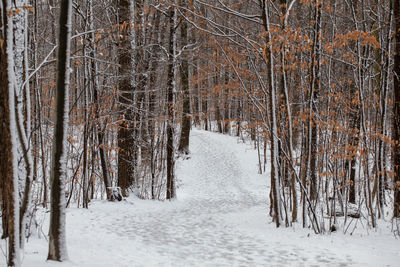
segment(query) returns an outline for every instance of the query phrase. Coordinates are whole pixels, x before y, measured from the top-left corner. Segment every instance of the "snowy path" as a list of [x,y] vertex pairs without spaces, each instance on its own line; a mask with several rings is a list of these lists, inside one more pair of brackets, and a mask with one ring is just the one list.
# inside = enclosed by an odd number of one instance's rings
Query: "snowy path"
[[[386,235],[370,235],[365,237],[347,236],[340,234],[328,236],[315,236],[307,230],[290,228],[276,230],[267,213],[267,174],[257,175],[257,154],[247,144],[237,144],[237,139],[217,134],[194,130],[191,139],[191,159],[178,163],[177,174],[179,181],[178,200],[171,202],[145,201],[131,198],[122,203],[95,202],[88,210],[72,209],[68,211],[67,226],[69,254],[72,261],[60,264],[64,266],[201,266],[393,266],[400,254],[398,250],[400,242]],[[33,239],[27,246],[25,266],[60,266],[53,263],[43,264],[47,249],[45,241]]]

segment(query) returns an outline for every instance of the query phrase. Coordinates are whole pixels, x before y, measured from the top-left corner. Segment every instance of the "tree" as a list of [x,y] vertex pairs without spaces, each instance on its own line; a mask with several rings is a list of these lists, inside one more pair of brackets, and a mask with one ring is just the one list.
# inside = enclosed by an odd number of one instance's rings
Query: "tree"
[[118,1],[119,19],[118,24],[123,37],[119,41],[118,48],[119,76],[118,88],[119,94],[119,103],[122,120],[120,128],[118,132],[118,145],[119,149],[118,156],[118,185],[121,187],[123,196],[127,196],[128,194],[127,190],[134,184],[134,165],[135,161],[134,156],[135,151],[134,134],[135,130],[134,117],[132,109],[132,105],[134,104],[134,85],[135,81],[133,72],[134,68],[133,55],[135,40],[131,33],[134,32],[130,22],[134,15],[134,2],[129,0]]
[[3,0],[1,7],[1,16],[3,20],[0,23],[0,56],[0,120],[1,124],[0,135],[0,149],[1,157],[0,170],[2,174],[1,189],[3,232],[2,238],[8,238],[8,260],[7,265],[11,267],[20,266],[20,259],[19,250],[20,246],[19,239],[20,235],[19,226],[20,221],[19,214],[18,175],[17,150],[16,121],[15,91],[17,86],[15,78],[14,53],[13,44],[14,40],[13,27],[13,15],[15,11],[10,0]]
[[[189,64],[188,60],[187,55],[182,55],[183,59],[181,60],[180,71],[181,81],[181,85],[183,93],[182,116],[182,123],[180,140],[178,150],[179,153],[189,154],[189,143],[191,123],[190,105],[189,82]],[[181,34],[180,39],[182,43],[183,49],[188,45],[188,25],[187,21],[183,19],[180,24],[181,24]],[[182,0],[180,3],[181,7],[183,5]]]
[[66,166],[67,148],[66,144],[68,132],[69,116],[69,99],[70,65],[71,19],[72,15],[72,0],[61,0],[60,5],[59,32],[58,43],[57,75],[56,92],[56,104],[54,133],[54,137],[52,153],[51,178],[51,196],[49,240],[49,247],[48,260],[63,261],[68,259],[66,244],[65,200],[64,185],[67,173]]
[[[73,6],[71,53],[71,70],[69,97],[71,107],[64,106],[60,114],[59,95],[54,105],[54,94],[62,79],[56,79],[56,56],[57,25],[52,23],[59,14],[58,1],[50,0],[45,4],[39,1],[15,0],[1,0],[1,28],[0,51],[1,122],[5,127],[0,128],[1,168],[1,194],[3,238],[9,238],[11,264],[15,264],[27,227],[23,220],[34,213],[33,203],[47,205],[50,169],[52,188],[52,212],[58,212],[54,203],[63,201],[62,184],[66,180],[68,202],[87,209],[92,198],[112,198],[118,184],[126,197],[132,188],[137,196],[144,199],[171,199],[176,196],[175,153],[188,153],[192,114],[197,126],[227,134],[235,131],[237,136],[250,141],[258,151],[258,172],[266,172],[268,149],[271,153],[271,167],[270,214],[277,226],[288,226],[302,216],[303,227],[312,227],[318,233],[328,230],[343,216],[346,230],[354,220],[347,220],[348,216],[360,217],[374,228],[376,219],[386,216],[388,207],[393,210],[394,217],[400,217],[400,180],[399,115],[400,111],[399,2],[390,0],[336,1],[310,0],[266,0],[250,1],[228,0],[161,1],[151,0],[86,0]],[[53,126],[54,106],[58,117],[69,112],[68,123],[59,137],[60,118]],[[56,147],[69,130],[68,147],[58,154]],[[65,167],[57,173],[57,160],[49,158],[59,155],[59,166],[67,164],[71,177],[65,178]],[[62,219],[51,227],[57,229],[62,223]],[[393,193],[395,198],[387,198],[384,194]],[[22,241],[19,247],[15,245],[18,238]],[[13,231],[19,223],[19,234]]]
[[400,5],[399,1],[395,0],[393,2],[393,10],[395,33],[395,44],[394,63],[393,70],[394,82],[393,107],[394,111],[393,120],[393,138],[394,142],[393,153],[394,177],[394,209],[393,214],[395,218],[400,218],[400,146],[399,142],[400,138]]
[[168,63],[168,67],[167,96],[167,145],[167,188],[166,199],[170,200],[176,198],[175,177],[175,155],[174,140],[175,106],[174,95],[176,91],[176,46],[176,35],[177,19],[176,8],[173,4],[169,8],[168,16],[169,28]]
[[266,55],[268,79],[269,107],[270,122],[271,154],[271,186],[272,204],[274,213],[273,214],[276,226],[279,227],[281,224],[281,212],[280,183],[280,179],[278,169],[278,134],[277,127],[276,102],[276,92],[274,75],[274,63],[271,39],[270,24],[270,2],[266,0],[262,0],[260,3],[262,10],[262,16],[264,29],[266,33],[265,47]]

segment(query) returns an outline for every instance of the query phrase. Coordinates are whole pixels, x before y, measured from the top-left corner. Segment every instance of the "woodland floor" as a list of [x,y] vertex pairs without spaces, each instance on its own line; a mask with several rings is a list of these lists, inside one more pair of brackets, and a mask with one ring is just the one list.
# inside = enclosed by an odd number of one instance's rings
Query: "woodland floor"
[[[104,201],[93,201],[88,210],[71,208],[67,212],[67,242],[70,261],[62,263],[45,262],[47,254],[47,243],[45,238],[32,237],[26,245],[23,266],[35,267],[40,266],[118,267],[143,266],[334,266],[398,266],[400,255],[400,242],[390,232],[390,222],[381,222],[377,231],[366,230],[361,224],[353,235],[343,234],[342,228],[333,234],[315,235],[310,229],[302,229],[300,224],[293,227],[276,229],[268,214],[268,173],[261,175],[257,174],[257,153],[250,144],[240,143],[237,138],[193,129],[190,146],[191,153],[190,158],[177,163],[177,175],[178,179],[177,200],[170,202],[142,200],[132,197],[119,203],[108,203]],[[49,213],[42,213],[44,223],[43,232],[47,234]]]

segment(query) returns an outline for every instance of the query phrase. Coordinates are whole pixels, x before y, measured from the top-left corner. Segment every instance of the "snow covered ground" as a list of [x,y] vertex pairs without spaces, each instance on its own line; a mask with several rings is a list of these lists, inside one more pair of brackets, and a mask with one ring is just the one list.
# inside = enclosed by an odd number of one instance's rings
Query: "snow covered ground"
[[[119,203],[110,203],[103,201],[93,201],[88,210],[70,208],[67,212],[67,242],[70,261],[62,263],[45,262],[47,255],[47,241],[43,238],[32,237],[26,245],[23,266],[35,267],[40,266],[118,267],[131,266],[333,266],[400,266],[400,242],[390,232],[390,223],[383,223],[377,231],[369,231],[363,229],[352,235],[344,235],[340,230],[332,234],[316,235],[310,230],[297,227],[276,229],[268,214],[268,195],[267,174],[257,175],[257,154],[249,144],[238,143],[236,138],[198,130],[193,130],[191,138],[191,158],[177,163],[178,191],[178,199],[171,202],[150,201],[131,198]],[[45,214],[43,232],[47,234],[49,214]],[[5,263],[3,257],[0,264]]]

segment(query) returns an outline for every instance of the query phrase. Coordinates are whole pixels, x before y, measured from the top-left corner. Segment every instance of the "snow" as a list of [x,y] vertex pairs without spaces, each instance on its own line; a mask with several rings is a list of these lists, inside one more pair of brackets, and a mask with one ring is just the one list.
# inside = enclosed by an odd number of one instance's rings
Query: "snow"
[[163,202],[139,199],[132,197],[120,202],[92,201],[88,210],[72,208],[67,210],[67,235],[70,260],[62,263],[45,262],[48,246],[43,234],[48,232],[49,213],[43,212],[45,226],[40,230],[42,238],[32,237],[26,245],[23,266],[77,266],[81,267],[136,266],[398,266],[399,250],[400,241],[391,234],[389,222],[380,221],[378,230],[374,231],[361,228],[352,235],[344,235],[341,229],[331,234],[315,235],[311,229],[302,229],[300,223],[290,228],[276,228],[269,215],[269,174],[257,175],[257,152],[252,149],[252,145],[240,143],[237,138],[199,130],[193,130],[190,140],[190,158],[177,163],[177,200]]

